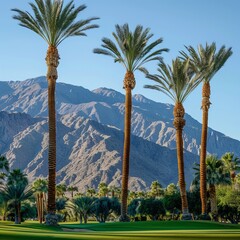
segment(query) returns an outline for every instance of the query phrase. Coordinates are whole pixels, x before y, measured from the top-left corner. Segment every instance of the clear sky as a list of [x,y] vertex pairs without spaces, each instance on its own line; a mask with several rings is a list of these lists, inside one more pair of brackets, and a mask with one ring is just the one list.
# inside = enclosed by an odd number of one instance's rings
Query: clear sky
[[[115,29],[115,24],[121,24],[128,23],[132,29],[138,24],[149,27],[154,35],[153,40],[160,37],[164,39],[162,46],[170,49],[169,53],[162,54],[167,64],[179,54],[179,50],[184,50],[184,45],[191,45],[195,47],[199,44],[211,43],[215,41],[218,47],[223,45],[233,48],[233,54],[221,70],[216,74],[211,83],[211,100],[212,104],[210,109],[209,126],[229,136],[240,140],[240,109],[239,105],[240,99],[240,0],[84,0],[75,0],[75,5],[86,4],[87,8],[80,14],[79,18],[100,17],[96,22],[101,27],[97,29],[89,30],[86,37],[73,37],[66,40],[59,46],[60,59],[58,81],[82,86],[91,90],[101,87],[111,88],[124,93],[122,86],[125,70],[122,65],[113,62],[111,58],[106,56],[93,54],[92,49],[100,46],[102,37],[112,38],[111,34]],[[35,33],[18,25],[17,21],[12,19],[13,12],[9,9],[14,8],[30,11],[28,3],[34,0],[0,0],[0,14],[1,18],[0,25],[0,81],[21,80],[45,75],[46,71],[45,59],[47,44]],[[140,94],[158,102],[173,103],[160,92],[142,88],[150,82],[140,73],[135,74],[137,85],[133,92]],[[201,85],[189,97],[185,104],[185,111],[201,122]],[[156,73],[157,64],[153,62],[146,65],[151,73]]]

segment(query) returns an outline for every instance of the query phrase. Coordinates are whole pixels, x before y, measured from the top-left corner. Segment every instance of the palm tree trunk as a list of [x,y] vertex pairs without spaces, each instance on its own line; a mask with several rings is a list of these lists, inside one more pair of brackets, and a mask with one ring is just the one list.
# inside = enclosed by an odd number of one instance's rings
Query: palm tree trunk
[[15,202],[14,204],[15,214],[15,224],[16,224],[20,223],[17,221],[19,220],[18,215],[19,211],[18,210],[18,203]]
[[175,105],[173,115],[174,113],[174,121],[173,123],[176,130],[176,144],[177,150],[178,170],[178,176],[180,192],[182,205],[182,214],[183,214],[182,218],[186,220],[191,219],[191,215],[189,214],[187,197],[184,170],[184,165],[183,146],[182,131],[185,124],[184,116],[185,112],[183,105],[180,103],[178,101]]
[[207,144],[207,140],[208,120],[208,113],[210,106],[210,100],[209,102],[210,94],[210,86],[209,82],[204,82],[202,90],[202,112],[203,110],[202,117],[202,128],[201,143],[200,162],[200,194],[202,210],[202,214],[205,215],[207,214],[207,201],[206,172],[206,162]]
[[40,209],[39,210],[39,221],[41,225],[43,221],[43,194],[41,191],[40,195],[39,204]]
[[58,49],[54,46],[49,46],[47,53],[46,61],[48,68],[47,74],[48,86],[48,105],[49,127],[49,143],[48,162],[49,166],[48,185],[48,218],[46,218],[46,225],[57,225],[57,219],[55,215],[56,209],[55,195],[56,193],[56,124],[55,101],[55,91],[56,81],[58,77],[57,72],[57,68],[59,61]]
[[21,202],[19,202],[18,205],[18,224],[21,224]]
[[125,101],[125,111],[124,132],[124,147],[123,152],[122,173],[122,185],[121,206],[121,215],[119,220],[124,222],[125,221],[130,221],[130,219],[127,215],[127,209],[128,187],[129,169],[130,147],[131,123],[132,100],[132,90],[135,86],[135,82],[134,75],[132,72],[127,72],[124,79],[124,87],[126,92]]
[[211,184],[210,183],[209,188],[210,202],[211,208],[211,212],[214,220],[216,221],[217,219],[218,209],[217,211],[217,206],[216,191],[215,185]]

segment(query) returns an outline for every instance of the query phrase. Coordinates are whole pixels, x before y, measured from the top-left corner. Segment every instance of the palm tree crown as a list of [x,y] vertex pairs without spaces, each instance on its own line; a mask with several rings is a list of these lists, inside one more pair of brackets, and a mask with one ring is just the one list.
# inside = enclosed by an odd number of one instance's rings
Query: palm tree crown
[[85,5],[81,5],[75,9],[73,1],[70,2],[64,6],[64,1],[60,0],[35,0],[35,4],[33,3],[29,3],[33,11],[34,15],[33,17],[29,12],[25,12],[18,9],[11,9],[18,14],[12,17],[20,22],[19,25],[29,29],[35,32],[43,38],[48,44],[53,46],[57,46],[65,39],[71,36],[86,36],[85,31],[89,29],[96,28],[99,26],[95,24],[90,24],[90,21],[100,19],[96,17],[89,18],[85,20],[74,21],[79,13],[87,7]]
[[[200,44],[198,47],[198,51],[195,50],[192,46],[186,47],[190,55],[192,63],[197,71],[205,72],[203,74],[204,77],[203,80],[205,82],[210,82],[213,77],[221,68],[232,54],[232,48],[225,49],[227,48],[223,45],[217,52],[216,43],[213,42],[210,46],[206,42],[205,48]],[[188,58],[188,54],[186,52],[182,51],[180,52],[185,59]]]
[[146,63],[150,61],[157,60],[161,60],[160,54],[165,51],[169,51],[166,48],[153,51],[152,50],[164,40],[160,38],[149,44],[148,43],[150,39],[154,35],[149,33],[150,29],[148,28],[144,30],[141,25],[136,26],[135,31],[131,32],[127,23],[122,26],[118,25],[115,26],[116,32],[117,33],[113,32],[112,34],[117,44],[108,38],[102,38],[103,45],[102,43],[102,48],[98,48],[94,49],[94,53],[110,56],[114,58],[114,62],[118,62],[124,65],[127,71],[133,72],[136,70],[143,70],[142,66]]
[[183,103],[187,97],[198,85],[201,81],[200,74],[194,74],[194,72],[190,70],[190,63],[189,59],[183,62],[180,58],[176,58],[176,59],[172,61],[172,66],[167,65],[162,61],[159,62],[157,71],[158,70],[159,74],[152,75],[147,73],[147,78],[156,82],[156,85],[145,85],[146,88],[154,89],[164,93],[171,98],[174,102]]

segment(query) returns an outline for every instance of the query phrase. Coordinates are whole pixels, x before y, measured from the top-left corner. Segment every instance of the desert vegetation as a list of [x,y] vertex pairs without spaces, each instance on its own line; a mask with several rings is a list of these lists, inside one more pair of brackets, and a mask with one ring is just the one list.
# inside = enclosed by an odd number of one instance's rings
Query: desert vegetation
[[[9,220],[17,224],[28,221],[38,221],[41,229],[44,224],[54,226],[53,231],[61,231],[59,224],[71,230],[71,225],[67,225],[68,222],[75,222],[74,228],[88,228],[88,223],[127,222],[122,225],[113,225],[117,228],[126,228],[130,226],[138,232],[139,226],[146,226],[147,230],[155,230],[155,221],[174,222],[180,220],[208,220],[216,222],[238,224],[240,220],[240,160],[235,154],[229,152],[221,156],[207,155],[207,135],[210,101],[210,82],[215,74],[220,70],[232,54],[232,49],[223,46],[217,51],[216,43],[207,43],[205,47],[200,44],[195,50],[193,46],[186,47],[186,51],[180,51],[178,55],[169,66],[164,60],[164,54],[168,54],[169,48],[160,48],[162,38],[149,42],[153,35],[148,28],[144,29],[142,25],[137,25],[132,31],[127,23],[123,25],[116,24],[112,40],[106,37],[102,38],[101,48],[94,48],[94,53],[112,57],[115,63],[121,63],[124,67],[124,77],[123,86],[125,90],[124,125],[124,144],[122,160],[122,181],[120,186],[109,185],[105,182],[101,182],[97,188],[89,188],[82,192],[78,192],[78,186],[68,185],[63,182],[56,184],[56,153],[57,149],[56,132],[55,87],[58,76],[57,69],[60,57],[58,51],[59,44],[67,38],[73,36],[86,36],[85,31],[100,27],[96,24],[91,24],[99,17],[94,17],[82,20],[77,20],[78,15],[87,7],[83,4],[76,8],[71,0],[64,5],[64,1],[52,0],[35,0],[34,3],[30,3],[32,14],[18,9],[12,9],[16,15],[12,17],[22,26],[36,33],[46,41],[48,45],[46,60],[47,67],[48,95],[48,122],[49,126],[48,159],[48,178],[40,178],[30,183],[28,177],[21,169],[11,169],[5,156],[0,155],[0,217],[4,223],[2,228],[9,227]],[[131,138],[132,91],[136,84],[134,72],[140,70],[150,82],[145,87],[165,94],[171,98],[174,104],[173,123],[176,133],[176,142],[178,173],[178,182],[163,186],[157,181],[153,181],[150,187],[142,191],[130,191],[128,185],[130,161]],[[202,123],[201,149],[198,163],[193,166],[195,173],[190,189],[186,187],[184,168],[184,151],[183,136],[184,126],[188,124],[184,118],[185,113],[184,102],[202,82],[203,86],[201,107],[203,112]],[[150,62],[156,63],[156,73],[148,71],[145,67]],[[106,229],[93,225],[92,229],[98,231],[109,230],[107,225]],[[140,222],[142,222],[151,222],[150,226]],[[217,228],[221,225],[208,225]]]

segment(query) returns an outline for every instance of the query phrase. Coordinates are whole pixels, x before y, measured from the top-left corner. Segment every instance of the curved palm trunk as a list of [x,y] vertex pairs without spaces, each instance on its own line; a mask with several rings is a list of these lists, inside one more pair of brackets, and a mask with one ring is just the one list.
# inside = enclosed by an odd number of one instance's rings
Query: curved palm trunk
[[178,170],[178,176],[180,192],[182,205],[182,218],[185,220],[191,219],[191,215],[189,214],[187,197],[184,170],[184,163],[183,150],[183,146],[182,131],[185,124],[184,116],[185,112],[184,108],[182,104],[177,102],[175,105],[173,115],[174,113],[174,120],[173,124],[176,130],[176,144],[177,150]]
[[135,86],[135,82],[134,75],[132,72],[127,72],[124,79],[124,87],[126,91],[125,102],[125,111],[124,132],[124,147],[123,152],[122,173],[122,185],[121,206],[121,215],[119,220],[125,222],[123,221],[128,221],[130,220],[128,216],[127,215],[127,208],[128,188],[129,168],[130,146],[131,125],[131,121],[132,99],[132,90]]
[[55,215],[56,209],[55,197],[56,189],[56,132],[56,124],[55,101],[55,91],[56,81],[58,77],[57,72],[57,67],[59,63],[59,57],[57,48],[54,46],[49,46],[47,53],[46,61],[48,68],[47,74],[48,88],[48,104],[49,126],[49,142],[48,163],[49,167],[48,184],[48,203],[47,210],[48,214],[46,218],[46,225],[57,225],[57,216]]
[[208,113],[210,106],[210,100],[209,102],[210,94],[210,86],[209,82],[204,82],[202,90],[202,107],[201,107],[203,112],[202,115],[202,128],[201,143],[200,162],[200,193],[202,210],[202,214],[205,215],[207,214],[207,201],[206,172],[206,160],[207,144],[207,140],[208,120]]

